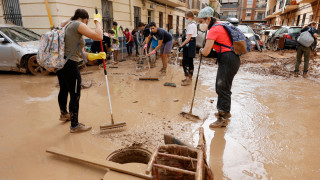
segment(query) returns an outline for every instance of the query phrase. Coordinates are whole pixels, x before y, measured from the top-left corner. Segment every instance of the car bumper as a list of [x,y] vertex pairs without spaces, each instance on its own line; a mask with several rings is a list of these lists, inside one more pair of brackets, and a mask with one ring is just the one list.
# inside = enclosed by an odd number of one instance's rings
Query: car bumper
[[286,39],[285,42],[285,47],[289,47],[294,48],[296,47],[296,40]]

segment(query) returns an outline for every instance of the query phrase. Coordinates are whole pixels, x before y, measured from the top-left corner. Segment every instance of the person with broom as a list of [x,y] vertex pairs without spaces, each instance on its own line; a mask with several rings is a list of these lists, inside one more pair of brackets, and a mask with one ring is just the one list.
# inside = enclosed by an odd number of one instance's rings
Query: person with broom
[[149,25],[151,32],[150,34],[143,43],[144,45],[144,49],[147,49],[149,41],[151,40],[152,36],[154,36],[157,38],[158,42],[158,46],[151,52],[146,56],[149,56],[155,54],[157,51],[158,50],[160,49],[160,55],[162,60],[163,66],[160,72],[165,75],[166,73],[167,66],[168,62],[168,54],[170,54],[172,49],[173,43],[173,39],[171,35],[166,31],[164,29],[160,28],[157,27],[155,22],[151,22]]
[[188,25],[187,28],[186,32],[186,36],[187,37],[182,40],[184,41],[179,48],[180,52],[182,48],[183,50],[183,58],[182,63],[184,72],[186,79],[182,80],[182,86],[187,86],[191,84],[192,82],[192,78],[194,69],[193,58],[195,57],[196,53],[196,44],[197,30],[197,26],[195,21],[194,20],[194,16],[193,12],[189,11],[188,10],[185,14],[185,18]]
[[[61,121],[66,121],[71,120],[70,132],[72,133],[88,131],[91,127],[78,122],[79,108],[79,103],[81,91],[81,77],[80,72],[78,67],[78,63],[82,60],[81,56],[86,58],[89,60],[106,59],[106,53],[102,52],[96,54],[92,53],[81,52],[80,50],[73,51],[80,41],[80,48],[83,49],[85,43],[83,37],[84,36],[97,41],[103,41],[103,32],[101,26],[101,14],[94,14],[94,20],[96,28],[94,31],[88,25],[89,16],[87,11],[83,9],[77,9],[73,17],[69,20],[65,22],[61,25],[62,27],[66,26],[65,35],[65,55],[67,56],[71,55],[69,59],[61,70],[57,71],[57,75],[60,88],[58,96],[58,101],[61,113],[60,118]],[[67,111],[67,104],[68,94],[70,94],[69,109],[70,115]]]
[[[217,24],[217,19],[213,17],[214,11],[211,7],[206,7],[200,11],[198,15],[198,20],[200,24],[200,31],[208,31],[204,48],[200,49],[200,53],[205,56],[208,56],[213,48],[216,52],[221,54],[217,58],[218,67],[216,79],[216,92],[218,95],[218,99],[217,106],[218,112],[214,114],[219,119],[210,125],[211,128],[224,127],[228,125],[228,120],[231,116],[230,109],[231,111],[231,89],[233,80],[239,69],[240,65],[240,60],[239,56],[235,54],[232,50],[226,47],[227,46],[232,47],[232,43],[230,38],[227,32],[223,26],[218,25],[213,27],[213,25]],[[220,45],[217,45],[218,42]],[[221,44],[225,46],[221,46]]]

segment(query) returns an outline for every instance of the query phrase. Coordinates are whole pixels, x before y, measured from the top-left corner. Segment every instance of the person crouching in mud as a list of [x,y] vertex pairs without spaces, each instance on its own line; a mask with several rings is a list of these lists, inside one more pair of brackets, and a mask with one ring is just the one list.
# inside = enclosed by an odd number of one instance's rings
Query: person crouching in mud
[[179,48],[179,52],[182,48],[183,50],[183,58],[182,63],[184,72],[186,79],[182,80],[182,86],[186,86],[191,84],[194,69],[193,58],[195,57],[196,53],[196,44],[197,30],[197,26],[195,22],[193,21],[194,19],[194,15],[191,11],[187,11],[185,15],[186,15],[186,21],[188,25],[187,27],[186,34],[186,38],[182,40],[185,40]]
[[[70,133],[87,131],[91,129],[91,127],[78,122],[79,104],[80,97],[81,91],[81,77],[80,72],[78,66],[78,62],[82,61],[81,56],[82,52],[77,49],[73,52],[73,50],[78,44],[80,41],[80,48],[83,49],[85,43],[83,37],[83,35],[91,39],[98,41],[103,41],[103,32],[101,26],[101,14],[94,14],[94,22],[96,27],[95,31],[91,30],[87,25],[88,24],[89,16],[87,11],[83,9],[77,9],[73,17],[61,25],[62,27],[66,26],[65,39],[65,55],[73,54],[71,56],[62,69],[57,72],[58,79],[60,87],[58,98],[59,105],[61,113],[60,120],[63,121],[71,120]],[[88,60],[105,59],[107,55],[103,52],[96,54],[83,52],[83,54]],[[69,109],[70,115],[67,111],[67,104],[68,94],[70,94]]]
[[206,7],[199,12],[198,16],[198,20],[200,24],[200,31],[207,31],[208,29],[205,45],[203,49],[200,49],[200,53],[205,56],[208,56],[212,49],[215,49],[217,53],[221,53],[217,60],[218,64],[218,69],[216,79],[216,92],[218,95],[218,99],[217,106],[218,112],[214,114],[219,119],[210,125],[211,128],[220,127],[224,127],[228,125],[228,120],[231,116],[230,112],[231,108],[231,89],[233,80],[240,66],[240,61],[239,56],[234,53],[231,49],[215,44],[215,42],[231,47],[232,43],[230,38],[227,32],[223,26],[217,26],[211,27],[216,24],[217,24],[216,20],[213,16],[214,10],[210,7]]
[[151,34],[146,39],[143,43],[144,45],[144,49],[147,49],[149,41],[150,41],[153,35],[157,38],[158,42],[158,46],[151,52],[147,55],[149,56],[152,55],[156,53],[159,48],[160,50],[160,55],[162,60],[163,66],[163,68],[159,71],[163,74],[166,74],[166,72],[168,61],[168,54],[170,54],[172,49],[173,44],[173,40],[171,35],[166,31],[164,29],[160,28],[157,27],[155,22],[151,22],[149,25],[149,26],[151,30]]

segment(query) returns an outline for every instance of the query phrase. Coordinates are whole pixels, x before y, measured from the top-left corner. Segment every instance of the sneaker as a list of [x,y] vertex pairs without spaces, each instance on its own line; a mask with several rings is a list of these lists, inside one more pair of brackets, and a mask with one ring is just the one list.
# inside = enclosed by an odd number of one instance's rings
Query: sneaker
[[228,124],[228,120],[223,118],[219,118],[219,119],[209,125],[210,128],[217,128],[226,127]]
[[296,71],[294,74],[294,77],[298,77],[299,75],[298,71],[297,73]]
[[70,121],[70,114],[68,113],[63,113],[65,114],[61,113],[60,118],[59,120],[62,121],[66,122],[64,121]]
[[221,118],[222,117],[226,119],[232,118],[231,117],[231,113],[219,112],[215,113],[214,114],[216,118]]
[[303,78],[307,78],[307,73],[303,73]]
[[186,80],[182,82],[181,86],[187,86],[191,84],[193,82],[189,79],[186,79]]
[[70,133],[74,133],[83,132],[91,130],[92,127],[90,126],[85,126],[84,124],[80,123],[75,127],[73,128],[74,127],[70,127]]

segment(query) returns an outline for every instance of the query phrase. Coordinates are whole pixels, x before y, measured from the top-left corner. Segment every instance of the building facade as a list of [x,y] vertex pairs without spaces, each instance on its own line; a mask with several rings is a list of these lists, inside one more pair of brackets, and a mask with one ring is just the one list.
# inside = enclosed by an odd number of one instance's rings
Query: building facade
[[52,20],[52,26],[57,27],[64,20],[68,19],[73,15],[75,10],[79,8],[82,8],[87,10],[90,16],[89,27],[94,28],[92,17],[96,6],[103,17],[103,26],[105,31],[112,27],[112,22],[116,21],[120,25],[131,30],[138,27],[137,26],[140,21],[146,23],[153,21],[159,26],[167,30],[167,31],[172,30],[176,34],[181,33],[183,28],[185,28],[185,12],[189,4],[192,4],[194,9],[198,11],[204,6],[209,4],[209,0],[202,1],[198,0],[118,0],[66,0],[2,0],[0,3],[0,23],[11,23],[23,26],[32,30],[40,34],[44,33],[50,30],[51,24],[49,18],[48,11],[46,7],[46,1],[47,1]]
[[256,23],[265,23],[266,21],[264,20],[267,1],[265,0],[240,0],[243,1],[239,4],[241,4],[241,16],[240,21],[243,23],[251,24]]
[[239,0],[221,0],[220,18],[221,20],[225,20],[229,18],[235,18],[240,19],[240,14],[238,10],[239,10]]
[[320,23],[320,1],[318,0],[295,0],[297,1],[289,0],[279,0],[281,1],[273,0],[268,0],[266,12],[266,17],[267,23],[271,26],[277,25],[290,26],[302,26],[302,27],[313,21]]

